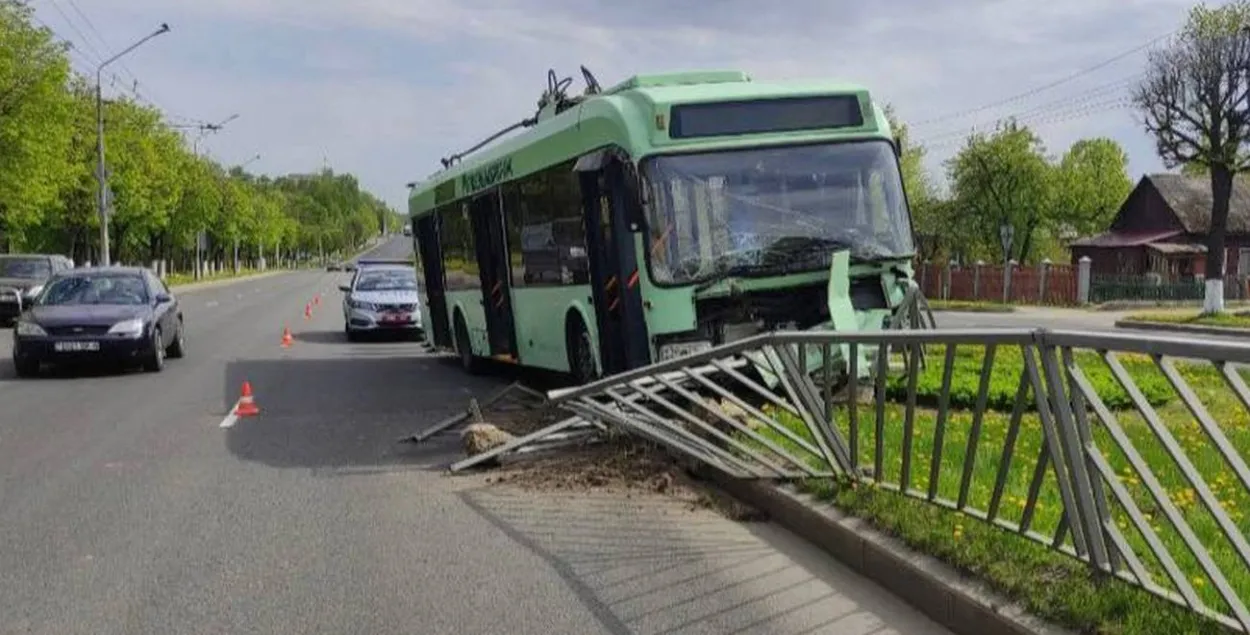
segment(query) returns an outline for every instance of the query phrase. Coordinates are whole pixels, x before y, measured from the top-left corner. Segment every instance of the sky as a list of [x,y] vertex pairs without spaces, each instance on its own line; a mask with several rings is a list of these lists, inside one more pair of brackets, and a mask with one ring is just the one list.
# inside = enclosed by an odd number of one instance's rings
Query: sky
[[168,22],[171,31],[140,46],[104,71],[105,95],[128,95],[160,108],[172,125],[212,123],[239,116],[200,142],[200,149],[226,165],[246,164],[249,171],[274,175],[332,169],[356,174],[364,186],[400,210],[405,209],[406,183],[436,172],[439,158],[472,145],[501,128],[533,114],[549,68],[576,79],[570,93],[582,90],[579,65],[586,65],[605,87],[638,73],[709,69],[742,69],[758,80],[835,79],[865,84],[879,100],[892,104],[915,140],[929,147],[927,166],[936,179],[944,176],[944,163],[973,130],[992,130],[997,119],[1013,115],[1036,130],[1056,158],[1081,137],[1105,136],[1120,142],[1130,157],[1130,177],[1164,169],[1126,96],[1143,69],[1149,44],[1181,27],[1191,3],[1186,0],[894,0],[882,4],[800,0],[766,3],[744,0],[606,2],[595,0],[32,0],[38,20],[75,47],[70,59],[78,71],[93,74],[98,63]]

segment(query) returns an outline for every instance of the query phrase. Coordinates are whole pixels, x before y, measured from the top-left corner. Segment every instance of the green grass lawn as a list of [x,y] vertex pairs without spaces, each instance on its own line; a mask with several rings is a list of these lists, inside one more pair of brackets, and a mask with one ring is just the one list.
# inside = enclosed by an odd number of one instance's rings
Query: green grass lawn
[[[1084,563],[982,520],[872,484],[809,480],[802,487],[921,549],[983,579],[1023,603],[1036,614],[1077,629],[1107,633],[1186,633],[1219,632],[1213,623],[1122,581],[1094,573]],[[1021,354],[1003,347],[997,351],[988,411],[984,414],[969,484],[967,507],[988,511],[1006,447],[1014,450],[999,504],[998,517],[1014,525],[1021,524],[1044,439],[1040,418],[1034,408],[1024,413],[1013,431],[1011,412],[1022,366]],[[978,347],[959,347],[951,396],[952,408],[939,449],[935,432],[944,350],[938,346],[929,351],[928,368],[917,385],[920,407],[914,414],[909,488],[922,497],[928,493],[934,456],[938,457],[936,498],[957,501],[974,418],[969,408],[974,404],[983,353]],[[1075,359],[1186,521],[1244,602],[1250,602],[1250,567],[1243,563],[1190,484],[1100,359],[1089,353]],[[1150,359],[1124,355],[1121,360],[1242,534],[1250,533],[1249,494]],[[1204,602],[1221,613],[1228,610],[1174,528],[1101,422],[1092,425],[1095,443]],[[1178,368],[1242,456],[1250,454],[1250,415],[1212,367],[1184,366]],[[898,485],[902,473],[906,382],[891,378],[883,425],[880,482]],[[1045,470],[1029,530],[1050,538],[1058,527],[1063,508],[1052,469]],[[1125,513],[1107,490],[1113,518],[1159,586],[1174,588]],[[859,404],[855,442],[860,466],[873,467],[877,425],[874,404]],[[789,413],[773,407],[769,414],[799,435],[812,440],[804,425]],[[847,406],[835,410],[835,424],[849,440],[852,434]],[[797,456],[810,456],[783,437],[764,427],[774,441]]]
[[1199,312],[1193,311],[1186,312],[1169,312],[1147,313],[1131,315],[1127,319],[1136,321],[1159,322],[1171,324],[1178,324],[1242,328],[1250,329],[1250,312],[1226,312],[1213,315],[1203,315]]
[[172,288],[197,283],[241,277],[263,273],[261,270],[257,270],[245,268],[241,268],[238,274],[235,274],[232,269],[227,268],[210,275],[203,276],[200,280],[196,280],[192,273],[172,273],[167,275],[164,279],[167,285]]

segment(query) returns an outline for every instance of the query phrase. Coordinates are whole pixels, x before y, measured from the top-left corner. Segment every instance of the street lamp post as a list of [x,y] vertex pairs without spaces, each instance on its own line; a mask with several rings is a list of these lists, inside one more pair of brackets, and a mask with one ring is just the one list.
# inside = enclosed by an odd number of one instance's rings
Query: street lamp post
[[111,264],[109,244],[107,187],[107,175],[105,166],[104,143],[104,124],[102,90],[102,75],[104,68],[158,35],[168,32],[171,28],[163,22],[158,29],[100,64],[97,68],[96,77],[97,152],[97,181],[98,185],[97,200],[100,225],[100,266],[107,266]]

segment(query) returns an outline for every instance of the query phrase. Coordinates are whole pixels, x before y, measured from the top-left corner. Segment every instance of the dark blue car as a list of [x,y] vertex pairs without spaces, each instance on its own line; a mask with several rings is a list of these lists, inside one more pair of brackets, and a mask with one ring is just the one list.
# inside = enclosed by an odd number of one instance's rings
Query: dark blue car
[[163,369],[166,357],[179,358],[185,354],[183,314],[180,305],[162,281],[148,269],[132,267],[108,267],[72,270],[59,273],[50,278],[31,304],[25,308],[14,329],[13,359],[17,375],[25,377],[36,375],[43,365],[76,362],[117,362],[142,365],[147,371],[158,372]]

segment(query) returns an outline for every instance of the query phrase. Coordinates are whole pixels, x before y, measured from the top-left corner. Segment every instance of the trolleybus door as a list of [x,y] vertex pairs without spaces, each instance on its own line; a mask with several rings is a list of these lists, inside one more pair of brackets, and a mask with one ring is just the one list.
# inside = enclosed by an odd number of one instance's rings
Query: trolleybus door
[[619,162],[606,152],[601,151],[581,157],[574,168],[579,173],[586,223],[586,231],[593,301],[596,309],[600,355],[604,374],[611,374],[647,365],[650,361],[641,294],[639,265],[635,252],[635,232],[624,212],[626,204],[624,175]]
[[515,360],[516,354],[514,320],[511,303],[510,270],[506,237],[500,196],[497,190],[474,198],[470,207],[470,213],[478,261],[491,356],[506,356]]
[[425,325],[431,329],[429,338],[435,346],[451,348],[453,346],[448,318],[445,291],[445,275],[437,226],[438,214],[431,214],[415,221],[414,233],[424,274],[424,285],[427,307],[430,314],[430,324]]

